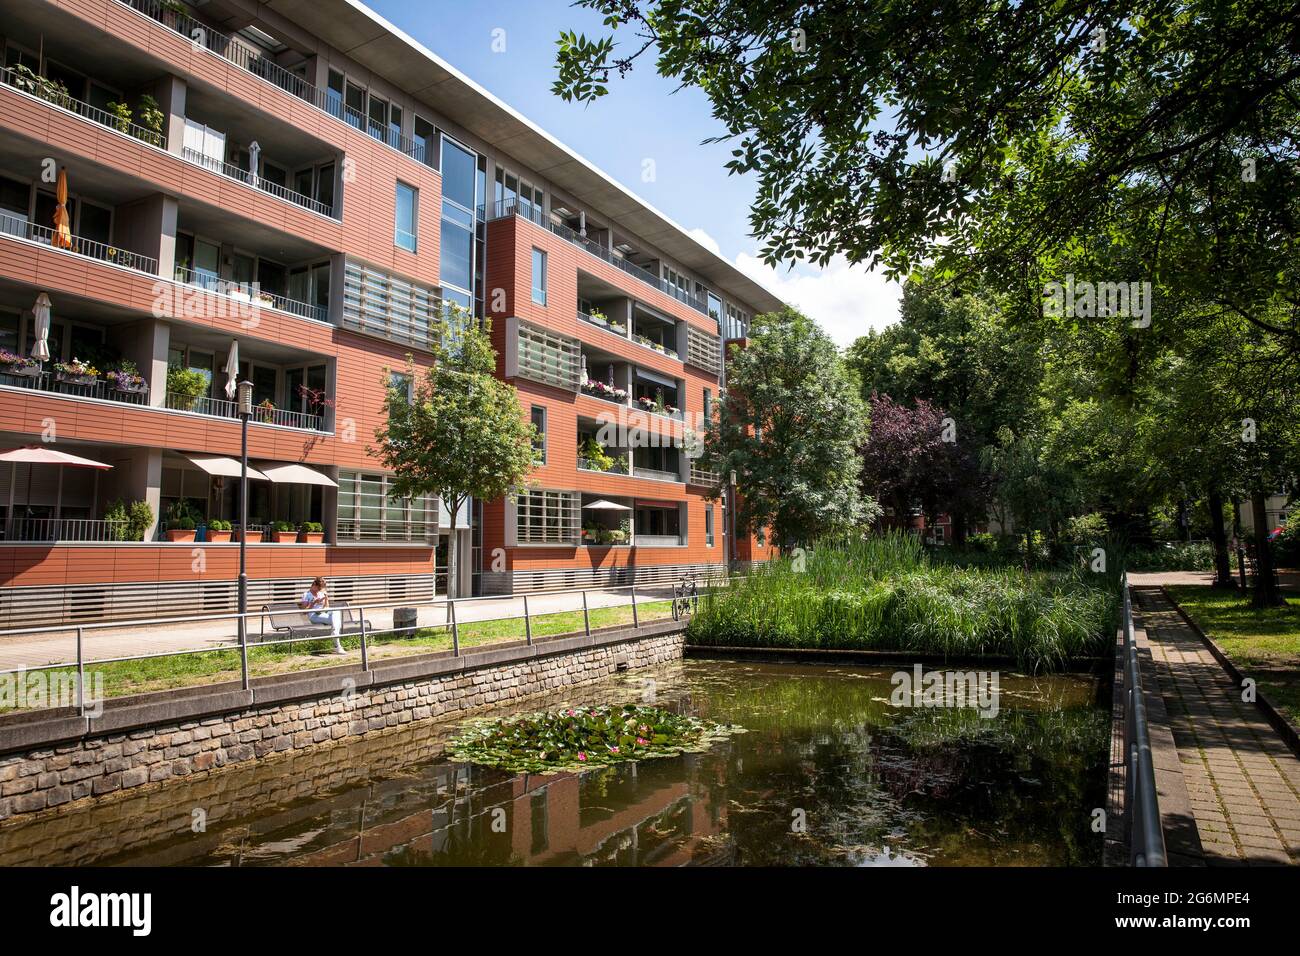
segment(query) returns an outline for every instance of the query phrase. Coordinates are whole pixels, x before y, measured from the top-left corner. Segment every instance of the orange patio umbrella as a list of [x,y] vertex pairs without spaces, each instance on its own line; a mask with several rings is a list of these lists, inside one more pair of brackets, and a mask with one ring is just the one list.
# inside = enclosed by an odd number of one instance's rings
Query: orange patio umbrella
[[68,190],[66,168],[61,166],[58,170],[56,188],[56,197],[57,203],[53,215],[53,229],[52,244],[57,247],[65,249],[71,249],[73,244],[70,228],[70,218],[67,210]]

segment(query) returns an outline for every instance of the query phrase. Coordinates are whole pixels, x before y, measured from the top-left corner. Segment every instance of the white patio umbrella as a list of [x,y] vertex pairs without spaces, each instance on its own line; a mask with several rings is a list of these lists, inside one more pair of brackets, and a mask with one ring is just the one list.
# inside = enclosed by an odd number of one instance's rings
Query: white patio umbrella
[[239,345],[237,338],[231,344],[225,369],[227,376],[227,382],[224,389],[228,399],[233,401],[236,397],[238,385]]
[[604,499],[598,499],[582,506],[584,510],[599,510],[622,511],[629,511],[634,510],[630,507]]
[[[7,462],[11,464],[10,498],[12,503],[13,489],[15,485],[17,464],[24,463],[29,465],[26,501],[26,512],[30,517],[31,509],[30,502],[32,479],[32,472],[36,464],[50,464],[62,466],[89,468],[99,470],[109,470],[114,466],[47,448],[36,446],[26,446],[0,453],[0,463]],[[9,522],[13,521],[13,508],[9,507]],[[59,491],[61,499],[62,482],[60,476]]]
[[38,296],[32,310],[34,323],[34,336],[35,340],[31,356],[42,363],[49,360],[51,356],[48,343],[51,320],[51,301],[46,293],[42,292]]

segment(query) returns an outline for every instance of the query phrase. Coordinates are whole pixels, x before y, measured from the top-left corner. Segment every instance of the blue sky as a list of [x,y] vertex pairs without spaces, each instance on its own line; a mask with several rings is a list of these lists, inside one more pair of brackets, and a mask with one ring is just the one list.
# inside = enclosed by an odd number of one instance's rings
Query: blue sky
[[[657,75],[652,58],[642,57],[629,77],[613,80],[610,94],[591,106],[568,103],[553,95],[555,40],[564,28],[599,35],[602,29],[599,16],[561,0],[365,0],[377,12],[682,225],[752,277],[814,317],[843,346],[871,327],[880,327],[897,319],[897,289],[879,277],[840,262],[821,270],[803,266],[773,270],[756,261],[760,243],[748,236],[748,208],[755,188],[752,179],[728,175],[724,167],[730,151],[728,143],[702,145],[702,141],[723,131],[712,118],[707,98],[695,89],[682,89]],[[504,41],[504,52],[494,52],[494,36]]]

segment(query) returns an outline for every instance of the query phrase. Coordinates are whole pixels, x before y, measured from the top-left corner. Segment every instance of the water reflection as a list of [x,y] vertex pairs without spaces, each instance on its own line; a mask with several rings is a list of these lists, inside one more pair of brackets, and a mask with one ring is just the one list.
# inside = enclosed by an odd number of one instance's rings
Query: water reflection
[[0,830],[0,863],[232,865],[799,865],[896,866],[986,864],[1095,864],[1100,858],[1100,837],[1089,830],[1091,808],[1102,805],[1109,718],[1092,677],[1002,678],[1002,711],[989,720],[971,710],[890,708],[888,672],[883,671],[691,661],[578,689],[545,704],[651,701],[750,729],[707,752],[577,774],[519,775],[443,761],[439,755],[453,725],[430,725],[218,775]]

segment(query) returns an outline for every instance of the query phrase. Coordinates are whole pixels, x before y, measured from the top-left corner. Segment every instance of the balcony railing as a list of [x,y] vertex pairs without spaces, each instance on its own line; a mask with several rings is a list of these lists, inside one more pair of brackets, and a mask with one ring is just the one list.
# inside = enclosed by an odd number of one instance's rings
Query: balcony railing
[[648,398],[638,398],[632,403],[632,407],[642,412],[659,415],[678,420],[685,420],[681,408],[666,404],[662,405]]
[[[276,426],[313,431],[323,431],[323,415],[293,411],[258,404],[253,407],[250,423]],[[239,420],[237,405],[234,401],[203,396],[195,397],[169,392],[166,396],[166,405],[168,409],[215,417]]]
[[0,523],[0,532],[7,541],[16,542],[106,542],[125,541],[129,522],[98,519],[64,518],[35,518],[17,517],[7,523]]
[[718,487],[721,483],[721,474],[699,467],[693,459],[690,466],[690,483],[711,487]]
[[661,481],[674,482],[680,482],[681,480],[679,473],[645,467],[633,464],[632,473],[634,477],[648,478]]
[[672,359],[679,359],[679,355],[676,350],[660,344],[647,337],[634,332],[630,340],[644,348],[658,353]]
[[66,90],[44,77],[11,68],[0,69],[0,81],[4,84],[115,131],[162,149],[166,149],[166,138],[162,132],[146,128],[72,97]]
[[[627,392],[614,386],[588,379],[582,382],[581,387],[582,393],[621,406],[627,406]],[[623,393],[620,398],[619,392]]]
[[115,382],[99,378],[89,381],[72,380],[51,369],[41,370],[37,367],[20,372],[10,367],[0,366],[0,385],[66,395],[82,398],[136,405],[148,405],[148,387],[146,383],[138,390],[126,390],[119,387]]
[[607,474],[613,474],[628,475],[629,467],[625,455],[612,454],[613,464],[607,468],[600,467],[597,463],[580,456],[577,459],[577,469]]
[[627,337],[627,328],[626,323],[620,323],[615,320],[600,316],[596,316],[579,311],[576,315],[580,320],[604,329],[622,337]]
[[158,0],[117,0],[124,5],[130,7],[180,35],[188,41],[206,49],[236,66],[360,130],[364,130],[380,141],[420,162],[430,165],[424,144],[373,123],[326,90],[322,90],[302,77],[280,66],[253,47],[222,33]]
[[308,209],[320,215],[336,219],[340,218],[335,213],[334,208],[312,198],[272,182],[261,176],[186,146],[181,153],[186,161],[284,200]]
[[321,322],[328,322],[328,311],[326,307],[311,304],[284,296],[267,292],[253,285],[224,280],[207,272],[197,271],[187,267],[175,266],[175,281],[213,293],[244,299],[254,306],[264,306],[301,317]]
[[653,535],[638,533],[634,535],[633,544],[638,546],[651,547],[676,547],[684,543],[680,535]]
[[629,262],[593,240],[563,225],[544,219],[535,203],[525,203],[515,199],[496,201],[492,219],[497,219],[516,216],[530,220],[592,255],[669,295],[705,315],[709,315],[706,300],[688,294],[671,283],[648,270]]
[[151,275],[157,275],[158,264],[156,259],[138,254],[112,245],[71,235],[66,246],[56,240],[54,229],[36,224],[20,218],[0,213],[0,234],[41,244],[54,249],[84,256]]

